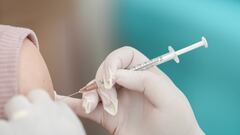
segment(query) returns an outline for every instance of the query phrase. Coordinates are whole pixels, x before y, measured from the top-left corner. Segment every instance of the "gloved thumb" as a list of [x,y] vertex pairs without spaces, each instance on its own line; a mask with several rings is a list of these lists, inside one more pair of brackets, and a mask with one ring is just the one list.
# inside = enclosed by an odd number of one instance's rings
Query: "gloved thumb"
[[175,96],[176,91],[176,87],[172,81],[164,74],[156,74],[150,71],[136,71],[120,69],[115,73],[114,80],[115,82],[121,86],[126,88],[130,90],[136,91],[144,94],[149,101],[152,102],[153,105],[159,106],[163,103],[172,98]]

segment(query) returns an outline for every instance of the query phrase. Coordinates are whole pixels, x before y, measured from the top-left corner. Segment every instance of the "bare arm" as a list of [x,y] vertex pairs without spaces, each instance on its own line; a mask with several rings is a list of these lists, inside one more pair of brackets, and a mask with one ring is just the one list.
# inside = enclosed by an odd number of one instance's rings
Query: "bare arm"
[[54,98],[53,86],[52,82],[48,69],[44,60],[38,49],[36,47],[29,39],[25,39],[22,46],[20,55],[19,72],[19,83],[20,93],[25,95],[28,94],[29,91],[34,89],[41,88],[45,90],[49,93],[52,98]]

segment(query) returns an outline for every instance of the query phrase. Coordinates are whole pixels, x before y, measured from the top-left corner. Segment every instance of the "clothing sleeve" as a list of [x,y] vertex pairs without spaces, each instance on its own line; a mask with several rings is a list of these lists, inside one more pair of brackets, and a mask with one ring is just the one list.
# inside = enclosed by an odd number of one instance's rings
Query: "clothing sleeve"
[[17,94],[19,90],[18,85],[19,87],[18,81],[19,77],[19,73],[18,69],[20,57],[21,46],[25,38],[29,38],[36,46],[38,48],[39,46],[38,41],[35,34],[32,30],[29,29],[10,26],[4,25],[0,25],[0,118],[5,118],[4,115],[4,106],[7,101],[13,96]]

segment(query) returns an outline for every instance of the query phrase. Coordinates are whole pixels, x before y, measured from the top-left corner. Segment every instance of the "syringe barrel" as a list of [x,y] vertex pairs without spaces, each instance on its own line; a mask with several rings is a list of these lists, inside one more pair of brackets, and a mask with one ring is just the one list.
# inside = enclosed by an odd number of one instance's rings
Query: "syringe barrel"
[[201,41],[184,48],[175,52],[173,48],[170,45],[169,48],[169,53],[167,53],[165,54],[148,61],[144,63],[138,65],[132,68],[129,69],[132,70],[136,71],[140,70],[145,70],[157,65],[158,65],[171,60],[174,59],[176,63],[180,63],[179,62],[178,56],[182,54],[186,53],[202,46],[205,46],[207,49],[208,45],[207,41],[203,36]]
[[153,59],[143,63],[135,66],[129,69],[135,71],[140,71],[145,70],[158,65],[168,61],[174,59],[175,55],[174,53],[169,53],[165,54],[161,56],[157,57]]
[[171,60],[175,58],[176,54],[175,56],[175,52],[170,52],[165,54],[161,56],[160,56],[162,60],[160,61],[158,61],[160,62],[156,64],[161,64]]

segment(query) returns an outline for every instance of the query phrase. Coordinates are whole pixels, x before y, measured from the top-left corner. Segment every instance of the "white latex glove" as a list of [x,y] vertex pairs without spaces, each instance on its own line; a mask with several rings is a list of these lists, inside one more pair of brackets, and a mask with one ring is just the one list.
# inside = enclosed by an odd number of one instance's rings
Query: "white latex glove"
[[28,99],[23,96],[17,96],[11,99],[6,106],[5,109],[8,119],[8,121],[0,120],[0,135],[85,135],[85,132],[81,123],[78,118],[66,104],[61,102],[53,102],[50,98],[47,93],[42,90],[36,90],[29,93]]
[[[83,102],[81,99],[67,98],[67,102],[78,115],[88,118],[100,124],[109,131],[112,135],[200,135],[204,134],[198,125],[190,105],[187,99],[184,95],[165,74],[156,67],[150,69],[146,71],[130,71],[125,69],[144,62],[148,60],[144,55],[135,49],[130,47],[123,47],[113,52],[106,58],[97,71],[96,80],[100,82],[103,80],[108,87],[114,86],[108,90],[101,88],[100,89],[85,93],[83,96]],[[115,117],[103,110],[111,111],[116,114]],[[90,114],[85,114],[86,105],[89,110]],[[121,87],[115,87],[115,82]],[[98,102],[101,98],[102,102]],[[97,98],[99,93],[100,98]],[[86,104],[83,107],[82,104]],[[118,108],[118,111],[114,111]]]

